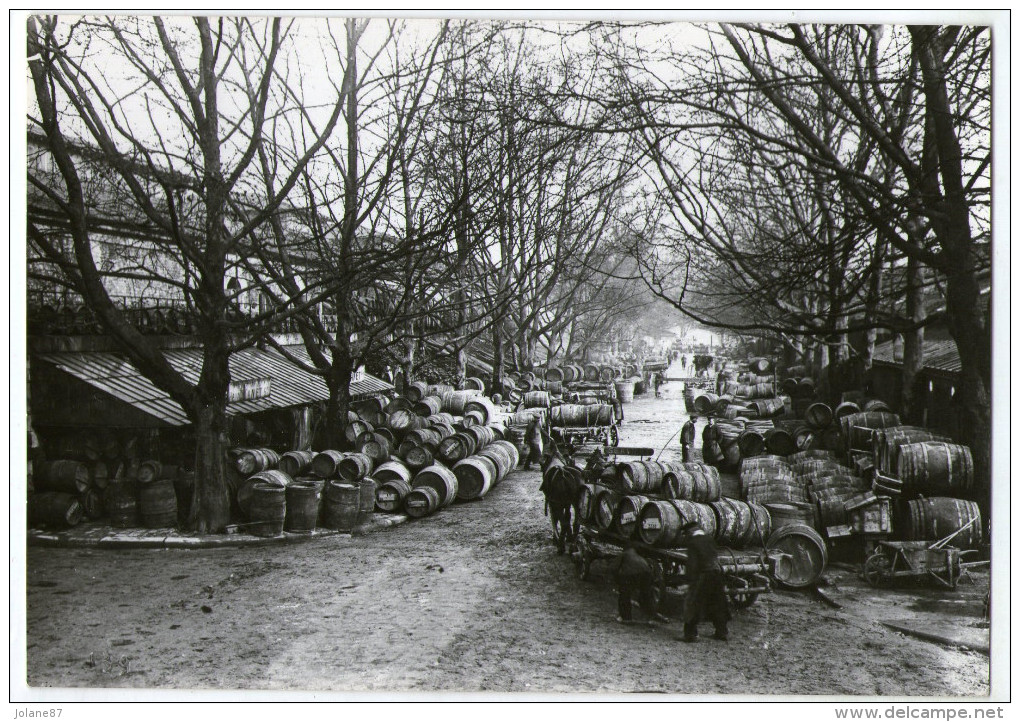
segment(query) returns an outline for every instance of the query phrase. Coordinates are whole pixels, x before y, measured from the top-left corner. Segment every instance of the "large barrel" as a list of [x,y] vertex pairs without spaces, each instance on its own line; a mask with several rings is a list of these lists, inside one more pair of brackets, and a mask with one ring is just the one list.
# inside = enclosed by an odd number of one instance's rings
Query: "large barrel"
[[[276,468],[279,462],[279,456],[274,450],[263,448],[256,448],[252,449],[245,449],[238,454],[235,460],[235,466],[238,472],[245,476],[249,476],[255,473]],[[140,477],[140,481],[144,482]]]
[[410,469],[415,472],[419,471],[431,465],[435,462],[435,456],[428,446],[416,446],[412,444],[406,448],[402,444],[401,449],[406,466]]
[[353,483],[363,478],[372,472],[373,462],[371,458],[365,454],[361,453],[349,453],[341,460],[337,466],[337,475],[346,482]]
[[389,401],[384,408],[385,413],[389,416],[399,410],[410,411],[413,407],[413,402],[401,396],[397,396]]
[[138,495],[138,505],[143,525],[147,528],[160,528],[175,527],[177,522],[177,501],[173,481],[168,479],[163,479],[140,485]]
[[344,430],[344,436],[349,445],[355,445],[361,435],[373,431],[374,427],[367,421],[357,419],[348,422]]
[[366,476],[361,478],[357,483],[359,490],[359,513],[362,518],[373,513],[375,509],[377,482],[371,477]]
[[481,413],[483,417],[481,421],[482,424],[487,424],[496,421],[497,411],[495,406],[489,398],[481,395],[477,395],[470,398],[465,404],[465,414],[475,411]]
[[255,485],[261,483],[269,484],[284,489],[292,483],[293,479],[285,473],[279,470],[268,470],[253,475],[246,480],[238,487],[237,494],[238,505],[244,515],[250,517],[250,506],[252,491]]
[[[161,479],[175,479],[181,471],[177,465],[165,464],[157,460],[150,459],[141,462],[138,466],[136,473],[137,481],[142,484]],[[273,466],[272,459],[276,452],[269,452],[270,455],[263,455],[263,450],[250,450],[255,456],[255,463],[245,463],[246,466],[253,466],[258,470],[267,464],[271,467]]]
[[719,399],[718,395],[711,393],[704,393],[695,397],[693,403],[694,408],[697,413],[705,415],[709,414],[715,409]]
[[651,500],[646,496],[640,495],[629,495],[621,498],[617,506],[616,529],[623,536],[629,538],[633,537],[640,526],[639,522],[641,509]]
[[590,363],[583,366],[583,376],[584,380],[593,383],[599,381],[600,371],[599,367],[596,364]]
[[410,483],[402,479],[391,479],[381,482],[376,489],[376,499],[375,504],[377,509],[384,512],[392,512],[396,511],[402,507],[404,503],[404,499],[411,490]]
[[279,469],[293,478],[306,475],[310,472],[313,460],[316,455],[314,451],[306,450],[297,450],[293,451],[289,451],[280,456],[279,463]]
[[404,392],[405,398],[413,404],[415,404],[428,394],[428,384],[421,381],[415,381],[408,384]]
[[73,494],[86,491],[90,485],[88,468],[85,464],[71,460],[56,460],[58,461],[40,462],[33,465],[33,483],[38,490],[59,491]]
[[948,542],[949,546],[965,549],[975,548],[981,544],[983,537],[982,521],[980,511],[976,502],[946,497],[932,497],[908,501],[905,519],[904,537],[908,540],[935,542],[963,529]]
[[474,453],[476,444],[475,437],[464,432],[460,432],[442,440],[437,448],[436,455],[439,459],[448,464],[453,464],[467,457]]
[[341,531],[352,531],[357,523],[360,506],[360,490],[357,485],[334,480],[329,482],[326,487],[326,502],[325,506],[327,527]]
[[834,418],[832,409],[826,404],[820,402],[816,402],[807,407],[804,417],[806,422],[814,429],[824,429],[828,427],[832,424]]
[[424,486],[432,487],[439,495],[440,507],[448,506],[456,499],[458,491],[458,480],[455,474],[448,468],[439,464],[434,464],[418,472],[412,482],[412,489]]
[[642,506],[637,527],[637,533],[641,540],[647,544],[662,548],[668,548],[673,545],[685,520],[680,515],[677,505],[670,501],[660,500],[650,500]]
[[496,475],[492,482],[494,486],[504,479],[515,466],[514,458],[506,448],[492,443],[477,453],[477,456],[487,458],[492,461],[496,469]]
[[545,391],[532,391],[524,394],[522,401],[525,408],[549,408],[551,405],[551,398],[549,392]]
[[112,526],[118,528],[129,528],[138,526],[139,518],[137,495],[137,485],[132,481],[124,481],[110,484],[104,492],[104,504]]
[[374,469],[373,476],[378,482],[383,483],[390,481],[400,480],[409,484],[413,476],[409,468],[401,462],[396,460],[392,460],[381,464]]
[[848,415],[862,412],[861,409],[856,403],[850,402],[842,402],[834,409],[833,414],[834,420],[837,421]]
[[617,508],[622,495],[616,491],[606,488],[602,488],[597,494],[595,500],[595,508],[593,516],[593,521],[596,528],[605,531],[611,529],[616,517]]
[[551,367],[546,370],[546,376],[545,374],[546,381],[563,382],[570,380],[565,378],[564,370],[558,367]]
[[942,442],[926,441],[908,444],[900,447],[897,462],[897,477],[903,482],[906,489],[925,494],[956,493],[965,492],[974,485],[974,467],[970,449],[966,446]]
[[507,440],[496,440],[489,447],[497,447],[503,449],[510,459],[510,470],[514,470],[520,461],[519,452],[515,444]]
[[436,396],[425,396],[415,404],[412,410],[419,416],[426,417],[436,414],[443,410],[442,400]]
[[808,587],[816,583],[826,568],[828,561],[828,552],[825,540],[813,529],[808,525],[789,524],[775,530],[768,539],[767,548],[777,550],[783,554],[776,566],[774,576],[779,583],[789,588],[798,589]]
[[950,442],[949,438],[943,437],[924,428],[912,426],[898,426],[882,429],[876,429],[872,436],[872,459],[875,466],[882,472],[892,475],[896,474],[899,456],[900,448],[908,444],[926,441],[937,441]]
[[588,524],[593,524],[596,507],[596,499],[597,495],[604,487],[598,484],[582,484],[579,494],[578,505],[578,510],[581,521]]
[[632,493],[658,493],[662,486],[664,473],[668,470],[656,462],[633,461],[617,464],[617,472],[622,484],[623,490]]
[[257,483],[252,486],[249,504],[249,511],[248,515],[251,522],[247,527],[248,532],[256,536],[265,537],[274,537],[282,534],[286,518],[286,489],[272,484],[262,483]]
[[886,412],[891,413],[892,409],[883,401],[876,399],[872,399],[864,402],[862,409],[863,412]]
[[761,433],[748,429],[741,433],[738,438],[738,444],[742,458],[757,456],[765,451],[765,439]]
[[420,428],[425,424],[424,420],[410,409],[398,409],[389,414],[387,421],[388,428],[398,434],[402,434],[414,429]]
[[308,533],[315,529],[323,496],[324,482],[320,480],[295,480],[285,488],[285,496],[286,510],[284,526],[284,531],[299,533]]
[[884,412],[862,412],[857,414],[850,414],[842,417],[839,421],[845,444],[847,448],[871,450],[872,440],[872,430],[902,425],[899,416],[895,414]]
[[478,455],[473,455],[456,463],[452,470],[456,477],[458,484],[457,499],[464,501],[478,499],[484,496],[496,482],[498,475],[498,470],[494,461],[486,456]]
[[616,380],[614,383],[617,397],[621,403],[630,403],[633,401],[635,389],[635,381],[627,379],[629,380]]
[[709,504],[715,513],[717,523],[715,537],[720,545],[736,548],[741,548],[746,545],[746,541],[754,531],[752,513],[748,504],[737,500],[725,498]]
[[74,494],[63,492],[38,492],[30,495],[28,504],[29,522],[50,527],[63,528],[72,527],[80,523],[84,513],[81,503]]
[[404,508],[409,517],[415,518],[419,518],[430,515],[439,509],[441,505],[439,493],[433,488],[429,486],[421,486],[423,487],[412,488],[404,498]]
[[765,433],[764,438],[766,451],[771,454],[782,456],[786,456],[797,451],[796,441],[791,433],[785,429],[777,428],[773,428]]
[[338,466],[346,454],[343,452],[335,450],[326,450],[319,453],[314,456],[311,464],[311,473],[323,479],[329,479],[337,477]]
[[467,402],[472,398],[478,394],[478,391],[465,389],[460,391],[454,390],[440,397],[442,402],[442,407],[441,412],[445,412],[457,416],[463,415]]
[[362,440],[359,445],[361,453],[370,458],[373,464],[383,463],[389,459],[391,455],[391,446],[389,441],[383,435],[376,433],[372,433],[369,437]]

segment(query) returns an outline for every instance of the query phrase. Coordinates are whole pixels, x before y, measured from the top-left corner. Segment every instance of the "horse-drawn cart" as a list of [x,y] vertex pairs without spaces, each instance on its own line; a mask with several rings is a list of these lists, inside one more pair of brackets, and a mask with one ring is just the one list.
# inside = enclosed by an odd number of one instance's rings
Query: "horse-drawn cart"
[[[744,608],[753,604],[761,593],[771,591],[771,579],[779,555],[767,553],[760,549],[735,550],[721,547],[719,557],[726,580],[726,590],[735,607]],[[584,523],[580,529],[572,554],[579,577],[583,580],[589,579],[592,563],[597,560],[615,558],[622,552],[622,548],[631,540],[610,531],[599,530]],[[635,540],[636,551],[651,563],[656,577],[655,591],[657,603],[668,590],[689,583],[685,573],[689,555],[685,548],[662,549]]]
[[607,447],[615,447],[619,442],[618,420],[614,405],[609,403],[597,403],[595,404],[563,404],[550,408],[548,418],[551,437],[557,442],[574,448],[597,443]]

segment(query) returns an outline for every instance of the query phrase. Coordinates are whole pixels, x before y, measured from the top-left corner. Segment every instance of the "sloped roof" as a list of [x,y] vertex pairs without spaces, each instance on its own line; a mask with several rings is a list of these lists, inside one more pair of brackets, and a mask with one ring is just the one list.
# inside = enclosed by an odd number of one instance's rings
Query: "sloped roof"
[[[950,373],[958,373],[961,369],[961,363],[955,340],[926,340],[924,344],[924,363],[923,368]],[[882,362],[890,364],[900,364],[901,361],[894,361],[893,342],[890,340],[876,345],[873,359],[877,362]]]
[[[41,354],[40,359],[159,420],[174,426],[184,426],[190,423],[182,407],[145,377],[128,361],[117,353],[88,351]],[[328,388],[320,376],[306,372],[274,350],[247,349],[232,354],[228,363],[232,381],[243,381],[268,377],[272,379],[269,396],[262,398],[241,400],[227,404],[227,413],[231,415],[249,414],[272,409],[303,405],[328,399]],[[164,355],[172,367],[191,383],[197,383],[202,367],[202,350],[198,349],[164,350]],[[391,390],[391,385],[366,373],[363,378],[351,383],[350,391],[353,398]],[[303,348],[295,347],[289,350],[297,357],[307,358]]]

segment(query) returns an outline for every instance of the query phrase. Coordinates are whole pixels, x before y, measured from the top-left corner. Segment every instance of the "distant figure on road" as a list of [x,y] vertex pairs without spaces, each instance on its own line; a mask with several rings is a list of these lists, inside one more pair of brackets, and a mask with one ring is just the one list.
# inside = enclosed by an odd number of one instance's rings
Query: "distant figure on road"
[[682,447],[682,459],[685,463],[690,461],[691,452],[695,439],[695,425],[697,421],[697,416],[691,416],[681,429],[680,439]]
[[681,355],[681,364],[682,368],[686,373],[686,369],[687,361],[686,355]]
[[688,557],[686,572],[690,585],[685,599],[684,614],[684,642],[693,642],[697,640],[699,622],[706,618],[713,623],[715,630],[714,638],[723,641],[728,641],[727,623],[731,619],[721,565],[718,560],[718,549],[713,538],[707,535],[698,522],[689,522],[682,527],[686,534]]
[[716,376],[716,395],[722,395],[725,388],[725,381],[723,377],[721,370]]
[[636,550],[636,542],[630,540],[613,566],[613,570],[618,589],[618,613],[617,622],[624,623],[632,621],[632,596],[636,594],[642,609],[649,618],[661,622],[669,622],[668,618],[658,613],[654,597],[654,573],[650,564]]
[[529,449],[529,454],[524,469],[529,471],[532,463],[541,464],[543,445],[542,431],[539,424],[539,419],[536,414],[529,422],[525,434],[525,441],[528,445]]

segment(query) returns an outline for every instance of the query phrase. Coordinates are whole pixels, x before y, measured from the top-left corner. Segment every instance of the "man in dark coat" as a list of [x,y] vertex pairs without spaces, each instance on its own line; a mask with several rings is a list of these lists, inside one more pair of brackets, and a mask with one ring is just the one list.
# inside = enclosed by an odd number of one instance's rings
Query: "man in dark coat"
[[524,466],[525,470],[530,470],[531,463],[541,464],[543,445],[542,429],[541,429],[538,416],[536,414],[529,422],[525,434],[525,441],[529,448],[529,455]]
[[668,618],[657,612],[654,596],[655,573],[648,561],[638,554],[635,542],[630,540],[614,564],[613,570],[618,589],[618,613],[617,622],[624,623],[632,621],[632,597],[636,594],[642,609],[650,618],[660,622],[669,622]]
[[709,418],[705,427],[702,433],[702,454],[704,463],[711,465],[717,464],[719,460],[718,435],[718,429],[714,424],[714,420]]
[[691,451],[693,447],[695,439],[695,425],[697,420],[697,416],[691,416],[681,429],[680,439],[682,447],[682,459],[685,463],[691,460]]
[[722,569],[718,559],[718,549],[714,540],[696,521],[684,525],[688,556],[686,571],[689,587],[685,600],[684,613],[684,642],[695,642],[698,635],[698,623],[706,618],[713,623],[715,630],[714,638],[723,641],[728,641],[727,624],[731,617]]

